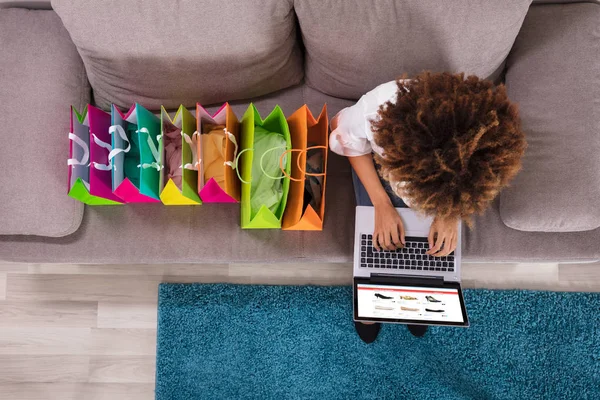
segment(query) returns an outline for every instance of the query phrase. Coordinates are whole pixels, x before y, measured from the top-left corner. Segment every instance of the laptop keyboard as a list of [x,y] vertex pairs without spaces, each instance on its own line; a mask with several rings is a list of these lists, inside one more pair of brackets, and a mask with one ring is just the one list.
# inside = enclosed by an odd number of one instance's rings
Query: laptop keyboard
[[405,237],[405,247],[392,251],[378,251],[373,247],[371,234],[361,234],[360,268],[369,268],[405,270],[416,270],[429,271],[450,272],[454,272],[454,252],[445,257],[435,257],[425,254],[429,247],[427,238],[421,237]]

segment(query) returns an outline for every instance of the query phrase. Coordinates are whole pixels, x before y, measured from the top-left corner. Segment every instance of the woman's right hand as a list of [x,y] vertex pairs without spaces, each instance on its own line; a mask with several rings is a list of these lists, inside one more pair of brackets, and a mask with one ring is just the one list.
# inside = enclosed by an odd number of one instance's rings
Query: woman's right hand
[[385,250],[389,250],[391,251],[404,246],[405,242],[405,234],[402,220],[399,214],[390,202],[374,206],[375,212],[375,227],[373,237],[373,245],[378,251]]

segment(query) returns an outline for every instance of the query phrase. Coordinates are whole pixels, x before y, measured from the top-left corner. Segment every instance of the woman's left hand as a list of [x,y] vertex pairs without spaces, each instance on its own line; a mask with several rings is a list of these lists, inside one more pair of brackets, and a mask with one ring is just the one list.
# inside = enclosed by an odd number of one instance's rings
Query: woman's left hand
[[428,234],[429,250],[425,253],[437,257],[447,256],[456,249],[458,241],[458,229],[459,223],[458,219],[441,219],[436,216],[430,228],[429,236]]

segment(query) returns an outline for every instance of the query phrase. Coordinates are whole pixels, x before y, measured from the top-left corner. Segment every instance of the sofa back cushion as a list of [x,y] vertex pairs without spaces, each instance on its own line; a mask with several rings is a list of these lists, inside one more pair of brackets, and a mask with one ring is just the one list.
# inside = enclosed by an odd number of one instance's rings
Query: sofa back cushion
[[153,110],[158,110],[161,104],[173,109],[181,104],[192,108],[196,102],[207,104],[257,96],[299,83],[303,76],[302,57],[297,42],[292,0],[126,0],[52,0],[52,6],[61,18],[84,61],[96,103],[105,109],[111,102],[126,108],[136,101]]
[[511,228],[526,231],[561,232],[587,231],[600,227],[600,28],[600,4],[581,3],[562,5],[540,5],[532,6],[507,62],[506,85],[510,98],[519,103],[522,122],[528,145],[523,161],[523,168],[510,187],[500,194],[500,214],[504,223]]
[[459,0],[448,2],[436,0],[382,0],[374,1],[352,0],[295,0],[295,7],[306,48],[306,80],[309,85],[330,95],[345,98],[356,99],[379,84],[396,78],[404,73],[415,74],[423,70],[464,72],[486,78],[494,79],[502,72],[503,64],[519,31],[531,0],[505,0],[501,1]]

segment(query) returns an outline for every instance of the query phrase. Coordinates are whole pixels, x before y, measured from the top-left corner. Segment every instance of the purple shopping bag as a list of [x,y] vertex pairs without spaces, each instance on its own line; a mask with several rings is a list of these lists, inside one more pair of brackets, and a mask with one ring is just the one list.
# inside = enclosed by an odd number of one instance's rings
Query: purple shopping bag
[[90,194],[92,195],[119,202],[124,202],[112,192],[112,177],[111,173],[112,167],[112,160],[109,159],[109,155],[112,150],[111,137],[109,130],[111,123],[111,114],[104,111],[93,106],[88,105],[88,119],[90,131]]

